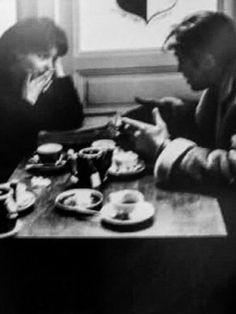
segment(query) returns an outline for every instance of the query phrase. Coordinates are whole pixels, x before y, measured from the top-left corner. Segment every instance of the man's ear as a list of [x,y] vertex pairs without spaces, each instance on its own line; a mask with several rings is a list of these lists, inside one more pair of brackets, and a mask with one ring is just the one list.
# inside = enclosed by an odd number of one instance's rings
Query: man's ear
[[213,54],[210,53],[206,53],[202,56],[201,65],[205,70],[209,70],[213,68],[214,66],[215,68],[216,63],[216,59]]

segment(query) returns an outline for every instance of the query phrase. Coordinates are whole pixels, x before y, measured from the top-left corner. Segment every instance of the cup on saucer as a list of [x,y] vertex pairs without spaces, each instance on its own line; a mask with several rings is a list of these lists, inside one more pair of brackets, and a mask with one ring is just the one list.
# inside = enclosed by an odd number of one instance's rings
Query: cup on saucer
[[62,153],[63,147],[61,144],[55,143],[48,143],[40,145],[37,149],[37,154],[39,155],[40,161],[41,163],[45,164],[50,163],[54,163],[58,161]]
[[130,214],[140,205],[140,203],[144,202],[144,195],[139,191],[130,189],[127,189],[123,190],[117,191],[110,193],[109,198],[111,204],[115,210],[117,214],[116,217],[119,219],[129,219]]

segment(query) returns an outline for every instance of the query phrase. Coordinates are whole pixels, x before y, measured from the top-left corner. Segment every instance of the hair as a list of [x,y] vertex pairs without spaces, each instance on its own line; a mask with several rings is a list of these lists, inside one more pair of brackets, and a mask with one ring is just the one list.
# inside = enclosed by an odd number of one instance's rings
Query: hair
[[30,53],[37,53],[48,52],[51,48],[56,47],[58,52],[58,56],[62,56],[66,54],[68,49],[68,44],[66,36],[64,31],[53,22],[53,20],[43,17],[45,18],[30,18],[22,20],[18,22],[11,27],[4,33],[0,39],[0,68],[4,67],[5,69],[8,65],[16,63],[20,55],[26,55]]
[[164,47],[168,50],[174,50],[178,56],[178,54],[192,58],[198,58],[203,53],[211,53],[216,59],[220,65],[224,65],[236,57],[236,26],[233,20],[228,16],[220,12],[202,11],[187,17],[180,23],[176,25],[167,37],[164,43]]

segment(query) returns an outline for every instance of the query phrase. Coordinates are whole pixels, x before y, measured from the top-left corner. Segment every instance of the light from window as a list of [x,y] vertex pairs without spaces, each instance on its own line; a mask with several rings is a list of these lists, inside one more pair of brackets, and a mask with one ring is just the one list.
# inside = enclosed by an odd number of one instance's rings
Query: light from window
[[0,19],[0,36],[11,26],[16,23],[16,0],[0,0],[0,10],[1,14]]
[[[90,0],[79,0],[79,33],[79,52],[92,51],[102,51],[154,48],[161,47],[167,34],[170,30],[172,25],[178,22],[184,17],[189,14],[201,10],[217,10],[217,0],[178,0],[173,9],[166,13],[153,18],[147,25],[144,20],[144,19],[123,10],[119,7],[116,0],[102,0],[98,1]],[[153,4],[153,0],[149,0]]]

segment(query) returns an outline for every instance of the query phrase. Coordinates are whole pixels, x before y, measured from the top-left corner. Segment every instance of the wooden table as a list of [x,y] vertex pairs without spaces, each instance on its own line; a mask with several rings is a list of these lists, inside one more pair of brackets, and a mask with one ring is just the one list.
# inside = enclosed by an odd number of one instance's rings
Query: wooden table
[[52,183],[47,187],[32,187],[31,180],[34,175],[27,172],[24,168],[23,162],[12,175],[12,179],[18,179],[26,184],[36,197],[36,202],[32,212],[24,216],[19,219],[23,226],[16,236],[21,237],[77,237],[84,238],[97,237],[101,238],[132,237],[169,237],[210,236],[226,236],[227,233],[223,218],[217,201],[215,197],[181,191],[172,191],[164,190],[155,186],[155,182],[152,174],[145,174],[138,178],[129,178],[123,181],[110,177],[102,190],[104,197],[104,205],[108,202],[108,195],[113,191],[125,189],[135,189],[141,191],[144,195],[146,201],[151,203],[155,209],[155,218],[146,226],[140,226],[124,232],[122,228],[118,230],[114,230],[102,224],[101,215],[102,210],[93,216],[81,217],[75,215],[67,216],[57,210],[54,202],[57,195],[61,192],[70,187],[70,174],[67,172],[60,174],[51,174],[49,177]]

